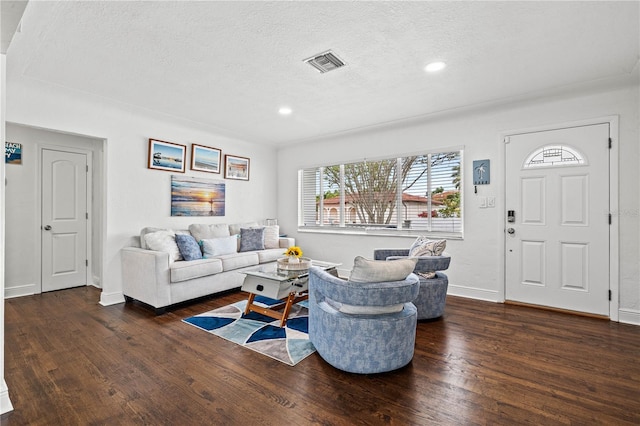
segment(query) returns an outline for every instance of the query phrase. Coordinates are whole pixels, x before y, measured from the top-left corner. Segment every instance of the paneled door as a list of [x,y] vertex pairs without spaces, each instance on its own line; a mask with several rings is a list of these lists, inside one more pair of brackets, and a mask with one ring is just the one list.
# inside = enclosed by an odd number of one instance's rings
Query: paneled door
[[506,139],[506,191],[505,296],[507,300],[600,315],[609,316],[609,123],[513,135]]
[[87,285],[87,211],[87,155],[80,153],[42,149],[42,214],[41,218],[42,234],[42,292]]

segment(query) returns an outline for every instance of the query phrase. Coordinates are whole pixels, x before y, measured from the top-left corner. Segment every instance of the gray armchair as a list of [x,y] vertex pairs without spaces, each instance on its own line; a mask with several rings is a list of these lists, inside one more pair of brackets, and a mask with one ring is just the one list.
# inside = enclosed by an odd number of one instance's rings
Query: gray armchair
[[367,283],[346,281],[336,277],[317,267],[311,267],[309,275],[309,337],[321,357],[334,367],[348,372],[365,374],[386,372],[405,366],[413,359],[417,319],[417,309],[410,301],[416,298],[419,288],[419,278],[411,273],[406,279],[398,281]]
[[[443,315],[445,307],[448,284],[448,278],[446,274],[438,271],[447,270],[450,264],[451,257],[446,254],[439,256],[419,256],[414,271],[419,277],[420,283],[420,291],[418,296],[413,302],[417,309],[419,320],[440,318]],[[392,260],[408,257],[409,249],[375,249],[374,254],[374,260]]]

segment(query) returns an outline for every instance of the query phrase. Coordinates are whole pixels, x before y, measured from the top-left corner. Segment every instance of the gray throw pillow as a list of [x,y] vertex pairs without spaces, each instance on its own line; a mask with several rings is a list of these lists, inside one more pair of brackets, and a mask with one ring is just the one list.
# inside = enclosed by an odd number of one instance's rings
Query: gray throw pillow
[[175,240],[177,245],[182,256],[186,261],[202,259],[202,253],[200,247],[193,236],[189,235],[179,234],[175,234]]
[[242,252],[258,250],[265,250],[264,241],[264,228],[240,228],[240,247],[239,252]]
[[418,259],[403,259],[386,261],[368,260],[358,255],[354,260],[354,265],[349,278],[349,282],[362,282],[360,283],[399,281],[404,280],[413,270]]

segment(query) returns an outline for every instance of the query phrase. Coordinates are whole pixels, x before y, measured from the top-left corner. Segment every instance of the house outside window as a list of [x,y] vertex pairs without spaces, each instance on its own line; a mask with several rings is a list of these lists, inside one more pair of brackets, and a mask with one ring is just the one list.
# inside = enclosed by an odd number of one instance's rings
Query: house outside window
[[305,231],[362,233],[367,234],[444,234],[448,236],[462,236],[463,228],[462,187],[462,150],[439,152],[385,159],[330,165],[299,170],[299,230]]

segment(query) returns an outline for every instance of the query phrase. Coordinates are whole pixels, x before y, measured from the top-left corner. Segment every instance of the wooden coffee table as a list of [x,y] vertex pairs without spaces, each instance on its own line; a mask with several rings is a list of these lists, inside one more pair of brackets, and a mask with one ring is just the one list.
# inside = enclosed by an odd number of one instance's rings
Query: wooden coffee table
[[[249,293],[249,297],[245,311],[245,315],[253,311],[272,318],[280,320],[280,328],[285,326],[292,307],[295,303],[308,299],[308,270],[297,273],[287,272],[279,272],[276,264],[274,263],[242,271],[246,276],[241,289]],[[281,301],[279,303],[269,307],[265,307],[254,304],[255,295],[260,295]],[[312,260],[310,265],[320,267],[332,273],[337,275],[336,267],[341,264]]]

